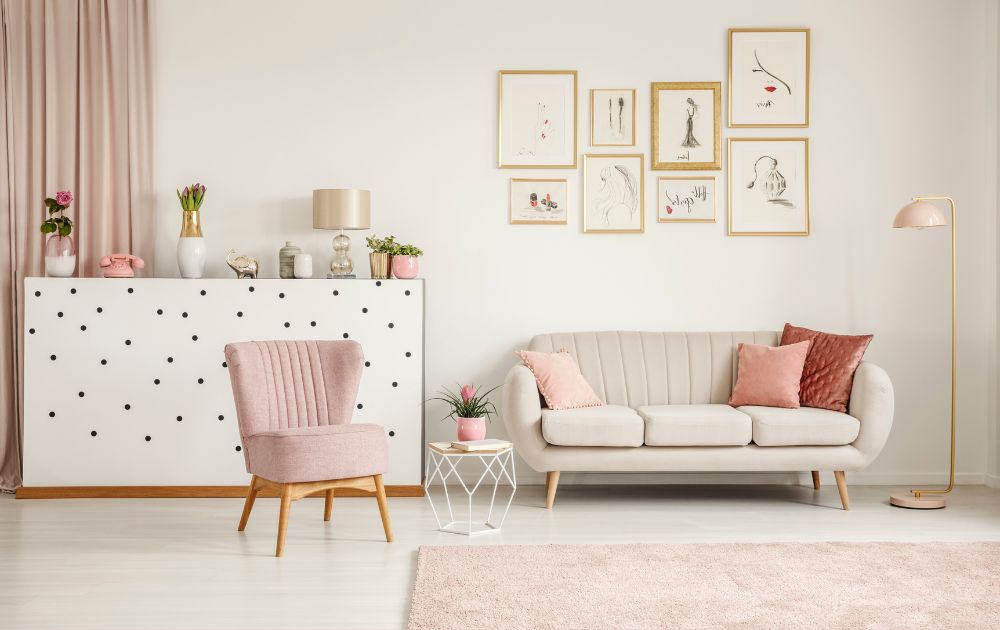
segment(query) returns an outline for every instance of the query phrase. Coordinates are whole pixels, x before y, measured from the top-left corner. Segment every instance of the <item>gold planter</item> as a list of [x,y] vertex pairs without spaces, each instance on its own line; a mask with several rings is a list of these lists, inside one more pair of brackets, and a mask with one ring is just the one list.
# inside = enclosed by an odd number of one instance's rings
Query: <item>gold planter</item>
[[371,279],[388,279],[391,274],[391,255],[387,253],[378,253],[374,252],[369,254],[371,275]]

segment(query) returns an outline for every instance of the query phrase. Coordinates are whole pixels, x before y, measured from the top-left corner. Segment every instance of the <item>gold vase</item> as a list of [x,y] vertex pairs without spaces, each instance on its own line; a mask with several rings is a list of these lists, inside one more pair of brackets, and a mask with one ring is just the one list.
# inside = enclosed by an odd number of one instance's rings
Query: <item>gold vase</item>
[[180,237],[202,237],[200,222],[200,211],[196,210],[184,210],[182,213],[182,223]]
[[371,275],[371,279],[388,279],[391,267],[391,254],[380,252],[373,252],[369,254]]

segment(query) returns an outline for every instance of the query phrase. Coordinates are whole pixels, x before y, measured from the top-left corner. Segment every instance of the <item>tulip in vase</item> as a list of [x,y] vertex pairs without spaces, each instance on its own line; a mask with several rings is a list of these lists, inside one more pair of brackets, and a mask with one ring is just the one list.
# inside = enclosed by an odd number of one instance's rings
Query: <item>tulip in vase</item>
[[495,406],[487,398],[497,387],[480,394],[473,385],[466,385],[461,387],[459,395],[447,390],[443,390],[440,396],[430,399],[445,402],[450,408],[450,412],[442,419],[453,418],[457,424],[457,441],[470,441],[486,439],[486,423],[496,412]]
[[178,265],[180,273],[183,278],[197,279],[203,277],[206,264],[207,256],[205,241],[201,231],[200,210],[207,188],[202,184],[197,183],[176,192],[182,208],[182,226],[177,251]]

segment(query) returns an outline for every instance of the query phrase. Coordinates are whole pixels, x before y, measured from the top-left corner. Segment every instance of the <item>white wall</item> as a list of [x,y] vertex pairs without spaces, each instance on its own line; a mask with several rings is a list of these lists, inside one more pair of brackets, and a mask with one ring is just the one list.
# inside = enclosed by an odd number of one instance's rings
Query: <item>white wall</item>
[[[157,3],[159,240],[156,262],[160,275],[176,274],[172,256],[180,219],[172,188],[197,179],[209,185],[203,226],[216,256],[209,274],[225,277],[224,252],[231,246],[262,259],[264,276],[276,275],[277,249],[291,238],[325,261],[331,234],[311,230],[310,193],[315,187],[363,187],[372,189],[374,233],[392,233],[425,249],[421,270],[427,279],[427,390],[459,381],[498,384],[532,333],[561,330],[620,329],[681,330],[777,329],[786,321],[824,330],[876,334],[867,357],[888,369],[896,388],[898,416],[884,454],[858,480],[905,482],[940,479],[947,467],[949,267],[947,230],[895,231],[889,227],[893,214],[913,194],[951,194],[959,201],[960,381],[959,480],[982,483],[995,433],[997,262],[997,15],[990,0],[941,3],[929,0],[812,2],[731,0],[707,3],[655,0],[625,3],[571,1],[433,2],[216,1],[162,0]],[[638,150],[649,154],[649,82],[656,81],[727,81],[727,28],[739,26],[806,26],[812,29],[812,126],[807,129],[724,130],[724,137],[808,135],[811,147],[812,235],[806,238],[726,237],[724,206],[715,225],[659,225],[648,218],[644,235],[582,234],[580,171],[533,172],[530,176],[568,176],[573,192],[569,227],[507,225],[507,181],[527,172],[495,169],[498,69],[578,69],[581,153],[587,151],[590,87],[637,87],[639,101]],[[454,430],[430,409],[427,437],[448,439]],[[656,172],[646,172],[646,207],[654,204]],[[355,259],[364,267],[363,233],[357,233]],[[720,198],[725,192],[725,170],[718,172]]]

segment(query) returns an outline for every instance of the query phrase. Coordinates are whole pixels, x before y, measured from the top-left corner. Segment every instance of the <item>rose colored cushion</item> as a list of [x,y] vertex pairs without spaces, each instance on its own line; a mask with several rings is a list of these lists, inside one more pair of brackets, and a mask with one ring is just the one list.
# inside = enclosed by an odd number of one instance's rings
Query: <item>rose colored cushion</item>
[[570,354],[564,350],[554,353],[548,353],[524,350],[517,352],[524,364],[534,375],[538,388],[544,398],[549,409],[557,410],[604,406],[582,374],[577,364]]
[[738,364],[737,381],[728,404],[735,407],[749,405],[789,408],[796,408],[800,406],[799,393],[804,363],[809,350],[810,342],[806,341],[797,344],[776,347],[741,343],[738,348]]
[[854,374],[873,336],[869,335],[850,336],[830,334],[785,324],[781,340],[781,346],[799,343],[804,340],[812,341],[802,373],[800,400],[802,406],[821,408],[842,412],[846,412],[852,389]]

